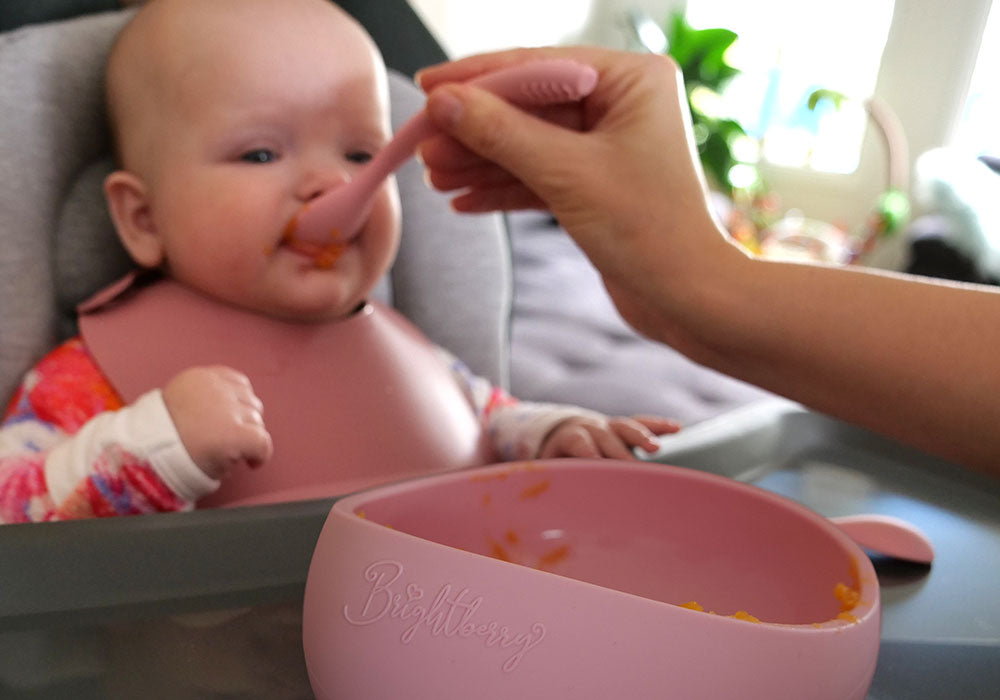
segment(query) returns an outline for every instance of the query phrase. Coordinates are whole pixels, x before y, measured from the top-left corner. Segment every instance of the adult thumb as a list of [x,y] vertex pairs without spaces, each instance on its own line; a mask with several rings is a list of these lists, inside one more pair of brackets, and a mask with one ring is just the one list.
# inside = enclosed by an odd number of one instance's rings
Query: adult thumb
[[478,155],[497,164],[515,176],[544,199],[547,193],[538,191],[535,185],[543,180],[546,168],[568,145],[563,142],[569,135],[566,129],[552,124],[520,109],[486,90],[467,84],[448,84],[433,90],[428,97],[427,112],[437,127]]

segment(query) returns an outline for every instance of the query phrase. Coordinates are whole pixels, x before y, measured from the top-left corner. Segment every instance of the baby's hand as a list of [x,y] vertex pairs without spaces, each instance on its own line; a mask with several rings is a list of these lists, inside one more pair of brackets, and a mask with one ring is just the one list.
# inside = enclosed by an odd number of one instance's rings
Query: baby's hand
[[664,418],[652,416],[606,418],[602,420],[587,418],[571,418],[558,424],[545,439],[538,458],[572,457],[595,458],[634,459],[632,448],[637,447],[647,452],[654,452],[660,447],[656,435],[670,434],[681,430],[678,423]]
[[192,367],[176,375],[162,390],[163,400],[190,457],[207,476],[218,479],[226,475],[231,468],[244,465],[255,467],[267,461],[272,453],[272,440],[263,423],[262,414],[263,405],[252,389],[249,378],[227,366]]

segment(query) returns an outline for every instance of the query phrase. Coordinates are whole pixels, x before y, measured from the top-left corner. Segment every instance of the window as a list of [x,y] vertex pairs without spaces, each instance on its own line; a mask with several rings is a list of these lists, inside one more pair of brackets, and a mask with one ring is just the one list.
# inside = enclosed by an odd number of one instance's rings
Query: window
[[[893,0],[840,0],[835,3],[815,3],[798,0],[773,0],[765,6],[740,0],[688,0],[687,19],[695,28],[724,27],[740,35],[726,58],[743,73],[729,84],[717,109],[740,122],[751,136],[759,139],[764,160],[780,166],[807,167],[824,172],[849,173],[857,169],[867,118],[862,101],[873,93],[893,10]],[[831,101],[821,101],[813,111],[808,108],[809,96],[817,89],[832,90],[850,98],[837,109]]]
[[959,120],[954,139],[954,147],[979,155],[988,154],[1000,157],[1000,89],[997,85],[997,68],[1000,64],[1000,2],[992,5],[985,28],[979,54],[962,115]]

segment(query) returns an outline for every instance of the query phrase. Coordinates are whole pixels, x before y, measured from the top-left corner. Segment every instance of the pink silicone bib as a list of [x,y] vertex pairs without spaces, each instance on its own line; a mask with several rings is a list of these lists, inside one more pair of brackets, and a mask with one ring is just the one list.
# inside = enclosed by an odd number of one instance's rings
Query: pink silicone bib
[[274,458],[261,468],[231,474],[216,492],[198,505],[213,506],[327,497],[414,475],[487,463],[491,455],[473,410],[429,341],[411,324],[391,308],[369,303],[351,317],[335,322],[304,324],[276,320],[214,301],[171,281],[161,280],[142,287],[119,283],[81,307],[80,330],[88,347],[109,380],[127,402],[164,383],[186,367],[225,364],[247,374],[264,405],[264,419],[274,441]]

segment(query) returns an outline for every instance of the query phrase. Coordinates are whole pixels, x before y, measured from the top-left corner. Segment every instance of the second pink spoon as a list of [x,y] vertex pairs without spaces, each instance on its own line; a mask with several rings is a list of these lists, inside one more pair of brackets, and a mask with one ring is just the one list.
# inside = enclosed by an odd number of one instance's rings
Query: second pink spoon
[[930,564],[935,557],[933,545],[924,533],[907,521],[895,517],[880,515],[859,515],[829,518],[831,521],[863,548],[900,559],[926,564]]

